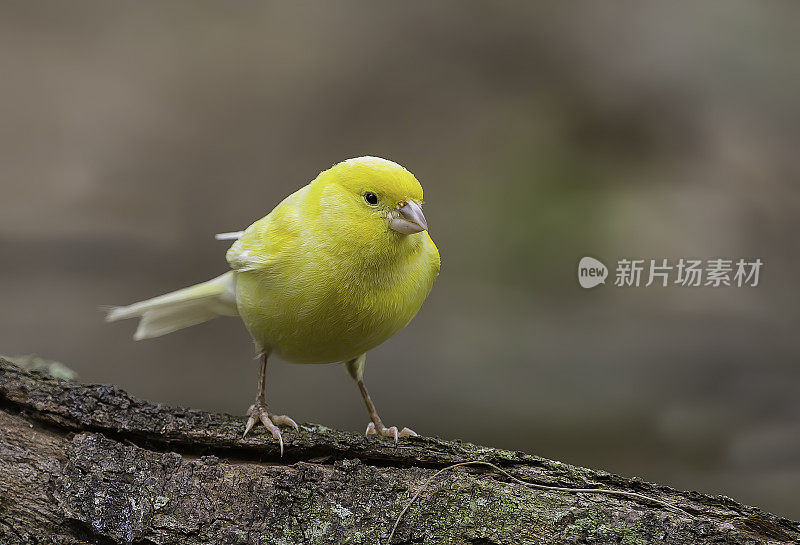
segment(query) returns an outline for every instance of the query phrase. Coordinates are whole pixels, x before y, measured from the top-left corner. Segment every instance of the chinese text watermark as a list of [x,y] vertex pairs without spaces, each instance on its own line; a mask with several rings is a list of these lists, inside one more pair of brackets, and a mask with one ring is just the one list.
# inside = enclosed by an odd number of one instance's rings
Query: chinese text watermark
[[[679,260],[622,258],[616,262],[614,287],[649,287],[654,285],[665,287],[672,285],[684,287],[758,287],[763,262],[759,257],[751,260],[742,258],[734,259],[717,258],[704,260],[679,258]],[[609,271],[604,264],[595,258],[585,257],[580,260],[578,268],[578,281],[583,288],[591,288],[604,283]]]

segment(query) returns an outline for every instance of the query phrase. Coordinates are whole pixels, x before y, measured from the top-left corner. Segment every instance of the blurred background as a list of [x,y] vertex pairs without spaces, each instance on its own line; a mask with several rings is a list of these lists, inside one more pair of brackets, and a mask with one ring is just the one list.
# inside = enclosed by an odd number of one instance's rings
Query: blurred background
[[[248,334],[236,319],[221,319],[158,339],[133,343],[134,322],[104,324],[98,305],[131,303],[224,273],[227,243],[214,241],[214,233],[244,228],[325,168],[348,157],[370,154],[397,160],[415,173],[425,187],[426,214],[443,259],[442,275],[419,315],[405,331],[370,354],[365,378],[385,422],[434,435],[523,451],[670,485],[727,495],[800,520],[800,384],[799,309],[800,147],[800,4],[738,2],[577,4],[438,2],[432,5],[354,3],[2,2],[0,21],[0,354],[34,353],[66,363],[88,382],[113,383],[150,400],[242,415],[255,395],[257,368]],[[614,265],[619,258],[760,258],[764,263],[758,288],[579,288],[576,263],[586,254]],[[340,366],[275,365],[270,368],[268,399],[278,413],[361,433],[368,420],[357,389]]]

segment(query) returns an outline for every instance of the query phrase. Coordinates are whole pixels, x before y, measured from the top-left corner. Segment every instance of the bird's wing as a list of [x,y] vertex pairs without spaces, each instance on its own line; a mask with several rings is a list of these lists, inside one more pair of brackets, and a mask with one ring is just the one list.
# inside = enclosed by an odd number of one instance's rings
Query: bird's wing
[[306,186],[286,198],[268,215],[254,223],[241,233],[226,254],[227,260],[232,269],[240,272],[268,268],[280,260],[282,255],[297,248],[297,242],[303,234],[303,224],[302,217],[303,197],[309,186]]
[[215,234],[215,240],[234,240],[238,239],[243,235],[244,231],[238,231],[234,232],[230,232],[220,233]]

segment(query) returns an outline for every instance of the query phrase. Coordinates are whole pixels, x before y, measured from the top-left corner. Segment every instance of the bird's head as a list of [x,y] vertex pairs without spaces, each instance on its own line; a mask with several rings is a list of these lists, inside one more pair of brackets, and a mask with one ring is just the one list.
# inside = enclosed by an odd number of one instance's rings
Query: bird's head
[[356,235],[376,235],[388,233],[403,237],[426,231],[428,227],[421,207],[423,196],[422,187],[413,174],[397,163],[376,157],[367,156],[347,160],[337,164],[321,174],[314,183],[320,189],[320,205],[323,213],[336,228]]

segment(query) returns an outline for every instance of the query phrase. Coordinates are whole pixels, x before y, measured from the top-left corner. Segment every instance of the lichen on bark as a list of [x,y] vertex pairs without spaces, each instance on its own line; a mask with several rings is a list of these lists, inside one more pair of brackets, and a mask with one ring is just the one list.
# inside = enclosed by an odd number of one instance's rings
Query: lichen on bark
[[548,485],[637,492],[680,507],[686,515],[654,503],[604,494],[581,494],[531,489],[485,467],[459,467],[445,472],[430,482],[401,520],[391,543],[536,544],[564,543],[615,544],[793,543],[800,540],[798,524],[722,497],[685,492],[525,454],[427,437],[409,438],[396,446],[387,438],[367,438],[311,424],[286,434],[286,454],[282,459],[272,438],[262,431],[242,440],[241,418],[149,403],[112,386],[84,385],[29,372],[0,359],[0,543],[15,544],[254,544],[339,543],[384,544],[401,510],[437,471],[454,463],[475,460],[491,462],[523,480]]

